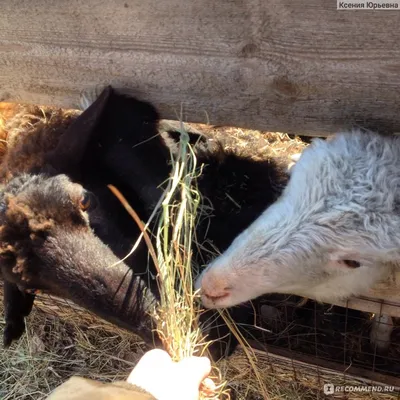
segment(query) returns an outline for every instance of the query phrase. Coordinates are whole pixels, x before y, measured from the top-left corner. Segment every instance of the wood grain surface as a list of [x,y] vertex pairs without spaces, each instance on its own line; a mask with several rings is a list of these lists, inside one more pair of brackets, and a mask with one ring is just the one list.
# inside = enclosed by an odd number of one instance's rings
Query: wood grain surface
[[335,0],[164,0],[85,0],[33,0],[0,1],[0,101],[30,102],[68,107],[77,106],[79,94],[82,90],[111,84],[151,101],[161,109],[163,118],[178,118],[183,107],[183,118],[187,121],[246,127],[256,129],[315,135],[323,135],[358,125],[387,132],[400,131],[400,11],[337,11]]

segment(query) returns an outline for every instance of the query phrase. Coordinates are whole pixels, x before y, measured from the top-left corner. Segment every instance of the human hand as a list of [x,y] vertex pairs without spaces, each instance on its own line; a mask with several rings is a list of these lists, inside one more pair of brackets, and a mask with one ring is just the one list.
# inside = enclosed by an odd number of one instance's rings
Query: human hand
[[184,359],[179,362],[173,362],[167,352],[159,349],[155,349],[146,353],[140,360],[127,379],[128,382],[142,388],[159,400],[199,400],[199,387],[203,380],[210,391],[213,391],[215,388],[211,380],[207,378],[211,370],[211,364],[209,359],[205,357],[191,357]]

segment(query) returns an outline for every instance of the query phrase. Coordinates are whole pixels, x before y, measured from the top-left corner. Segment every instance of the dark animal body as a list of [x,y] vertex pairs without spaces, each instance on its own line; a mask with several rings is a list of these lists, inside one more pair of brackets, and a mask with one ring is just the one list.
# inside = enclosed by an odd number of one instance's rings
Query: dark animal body
[[[159,115],[152,105],[117,93],[108,86],[86,111],[63,118],[61,111],[54,110],[50,120],[33,127],[15,138],[7,150],[0,169],[3,187],[0,196],[0,271],[5,287],[6,326],[3,344],[8,345],[23,333],[25,316],[30,312],[35,297],[26,289],[39,289],[71,300],[109,321],[138,334],[148,341],[153,341],[153,322],[149,314],[157,302],[158,293],[153,266],[149,261],[145,244],[141,243],[133,255],[117,265],[109,267],[127,254],[140,233],[136,225],[106,186],[112,184],[118,187],[143,220],[149,218],[162,193],[162,185],[170,174],[170,152],[176,151],[179,132],[158,132]],[[238,234],[259,216],[281,193],[287,181],[286,166],[273,160],[257,161],[222,150],[222,146],[191,134],[199,164],[204,164],[203,174],[198,178],[198,189],[211,206],[211,215],[199,224],[196,234],[199,242],[224,251]],[[249,322],[251,315],[248,308],[244,306],[231,309],[232,318],[241,322]],[[193,257],[196,264],[203,265],[210,261],[209,252],[197,250]],[[209,332],[212,338],[224,336],[229,332],[223,324],[221,330],[213,329]],[[208,320],[213,311],[208,311],[203,320]],[[214,322],[214,326],[222,325],[218,318]]]

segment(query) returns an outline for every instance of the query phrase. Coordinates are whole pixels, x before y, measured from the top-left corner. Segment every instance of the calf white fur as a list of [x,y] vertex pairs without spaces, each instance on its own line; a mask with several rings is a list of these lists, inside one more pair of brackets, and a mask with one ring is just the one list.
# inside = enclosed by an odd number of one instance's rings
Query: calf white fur
[[354,131],[349,133],[342,133],[329,140],[315,140],[304,152],[291,171],[291,178],[281,198],[264,212],[251,226],[238,236],[227,250],[210,264],[196,282],[196,287],[201,289],[203,304],[209,308],[229,307],[268,293],[289,293],[314,298],[320,301],[329,301],[363,293],[377,281],[386,276],[400,255],[400,137],[384,137],[376,134]]

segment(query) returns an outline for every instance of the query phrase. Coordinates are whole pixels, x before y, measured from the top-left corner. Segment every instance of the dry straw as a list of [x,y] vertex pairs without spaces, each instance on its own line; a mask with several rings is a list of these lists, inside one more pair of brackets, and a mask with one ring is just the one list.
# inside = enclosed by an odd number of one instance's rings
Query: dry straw
[[[199,246],[196,240],[196,226],[203,213],[201,195],[197,187],[197,179],[202,172],[202,165],[198,166],[195,153],[189,142],[189,135],[180,121],[180,140],[177,155],[171,154],[172,166],[172,172],[160,206],[160,215],[156,237],[156,246],[159,289],[161,294],[160,306],[156,316],[158,323],[158,332],[167,350],[173,359],[177,360],[194,355],[208,354],[207,348],[210,344],[203,335],[200,326],[199,319],[201,311],[199,307],[198,296],[193,287],[194,276],[198,273],[192,260],[193,246]],[[228,313],[221,312],[222,316],[230,329],[242,346],[252,368],[261,393],[264,399],[269,398],[264,384],[257,368],[255,356]],[[219,382],[217,393],[211,397],[204,392],[200,396],[204,399],[229,397],[229,393],[225,389],[227,382],[222,379],[221,372],[214,367],[214,380]]]
[[[154,316],[157,323],[157,332],[170,356],[176,361],[193,355],[197,356],[207,354],[208,343],[202,333],[199,322],[200,311],[193,286],[195,272],[192,261],[193,247],[196,243],[195,234],[199,208],[201,204],[201,197],[196,182],[201,171],[192,147],[189,142],[189,136],[181,124],[179,147],[177,154],[171,154],[172,171],[170,177],[166,182],[167,186],[153,214],[158,216],[158,223],[155,239],[156,245],[154,249],[147,228],[148,224],[144,225],[136,214],[115,187],[110,187],[142,230],[142,234],[158,271],[158,283],[160,294],[160,304]],[[226,386],[215,366],[212,372],[212,377],[216,385],[216,390],[212,395],[205,386],[201,393],[201,399],[210,399],[227,397]]]

